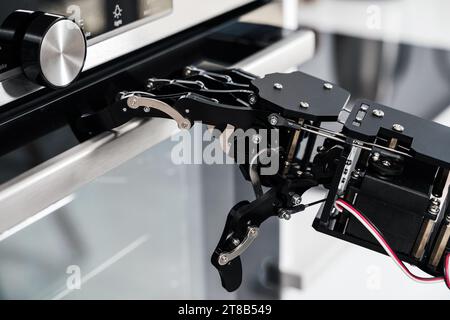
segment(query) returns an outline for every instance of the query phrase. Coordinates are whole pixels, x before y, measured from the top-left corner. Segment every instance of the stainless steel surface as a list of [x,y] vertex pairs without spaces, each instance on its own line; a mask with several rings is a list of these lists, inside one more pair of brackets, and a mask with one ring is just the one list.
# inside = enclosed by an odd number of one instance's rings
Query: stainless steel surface
[[315,34],[311,31],[299,31],[294,33],[266,49],[261,51],[237,64],[236,67],[244,69],[254,74],[259,75],[276,72],[285,71],[295,66],[297,66],[310,59],[314,55],[315,45]]
[[352,172],[355,170],[356,164],[361,152],[361,149],[354,145],[351,149],[346,161],[346,162],[337,190],[337,195],[340,195],[345,194],[344,193],[347,188]]
[[68,196],[80,187],[139,154],[154,145],[162,141],[177,131],[174,121],[160,119],[156,121],[132,121],[117,129],[112,133],[104,133],[38,166],[15,179],[1,186],[0,195],[0,232],[3,232],[26,220],[45,209],[50,205]]
[[[5,184],[0,186],[0,234],[17,225],[23,223],[28,219],[59,200],[67,196],[80,187],[130,159],[159,142],[169,137],[177,131],[175,123],[169,120],[156,119],[149,122],[133,121],[111,133],[105,133],[72,149],[20,176]],[[315,40],[313,32],[307,31],[300,31],[283,40],[243,61],[235,66],[259,76],[274,71],[283,71],[291,67],[302,63],[311,58],[314,52]]]
[[40,66],[43,74],[47,81],[55,86],[62,87],[69,85],[79,75],[83,68],[86,56],[86,42],[82,31],[77,24],[70,20],[63,19],[58,21],[51,26],[45,35],[41,43],[40,52]]
[[247,233],[246,236],[235,249],[230,252],[226,252],[219,255],[218,261],[219,265],[225,265],[239,256],[248,249],[251,244],[256,238],[257,237],[259,232],[259,228],[255,227],[248,227]]
[[[83,71],[88,70],[155,42],[226,12],[253,1],[254,0],[229,0],[225,1],[217,0],[173,0],[173,10],[170,14],[159,19],[150,21],[139,21],[116,30],[111,33],[111,37],[98,42],[96,38],[88,41],[88,47],[86,60]],[[0,106],[37,91],[44,87],[34,84],[21,74],[17,69],[15,74],[0,83]]]

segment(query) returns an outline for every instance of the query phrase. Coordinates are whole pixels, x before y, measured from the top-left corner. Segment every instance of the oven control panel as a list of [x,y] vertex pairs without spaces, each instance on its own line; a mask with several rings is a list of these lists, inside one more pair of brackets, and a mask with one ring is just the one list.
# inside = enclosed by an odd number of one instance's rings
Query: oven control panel
[[[3,1],[0,5],[0,25],[5,23],[12,14],[18,10],[47,13],[66,17],[77,24],[84,36],[91,44],[97,42],[104,40],[138,24],[162,17],[170,13],[173,8],[173,0],[100,0],[96,1],[78,0],[71,1],[63,0],[48,1],[38,0],[16,0],[12,1]],[[4,30],[0,30],[0,75],[19,66],[14,59],[10,60],[11,54],[10,48],[11,43],[1,38],[10,37],[11,30],[8,30],[9,34],[5,34]],[[27,27],[18,23],[17,28]],[[20,56],[20,53],[14,52],[13,55]],[[16,34],[16,29],[11,31]],[[44,29],[41,35],[45,35]]]

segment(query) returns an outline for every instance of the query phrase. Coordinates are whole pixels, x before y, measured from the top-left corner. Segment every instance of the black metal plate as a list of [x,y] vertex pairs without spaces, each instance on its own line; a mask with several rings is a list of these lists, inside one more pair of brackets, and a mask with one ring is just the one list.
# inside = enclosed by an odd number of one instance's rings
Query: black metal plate
[[[450,128],[428,120],[367,100],[358,100],[355,104],[343,128],[344,133],[350,137],[364,141],[371,142],[380,134],[398,139],[407,143],[411,143],[411,154],[416,159],[435,165],[450,168]],[[357,114],[361,109],[362,104],[367,106],[366,115],[362,121],[356,121]],[[393,124],[401,124],[405,130],[401,133],[393,130]],[[375,109],[383,111],[384,117],[377,117],[372,114]]]
[[[279,113],[284,117],[293,118],[302,118],[307,120],[320,121],[336,121],[341,110],[347,103],[350,97],[350,93],[334,84],[330,90],[323,85],[327,82],[301,72],[294,72],[292,73],[277,73],[269,74],[262,78],[255,79],[252,83],[253,86],[259,94],[260,99],[259,104],[271,111]],[[309,108],[304,108],[300,106],[301,101],[309,104]],[[273,86],[277,83],[281,84],[283,88],[279,90]]]

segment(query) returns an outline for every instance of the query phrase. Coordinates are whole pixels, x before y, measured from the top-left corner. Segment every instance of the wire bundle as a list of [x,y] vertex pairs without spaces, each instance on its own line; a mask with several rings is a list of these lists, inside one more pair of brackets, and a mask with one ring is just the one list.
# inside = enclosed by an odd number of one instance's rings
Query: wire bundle
[[434,283],[445,282],[450,290],[450,254],[449,252],[445,258],[444,265],[444,277],[421,277],[414,274],[410,271],[400,259],[377,228],[373,224],[373,223],[354,207],[342,199],[338,199],[335,204],[337,210],[341,212],[344,210],[351,214],[370,232],[396,264],[408,277],[415,281],[422,283]]

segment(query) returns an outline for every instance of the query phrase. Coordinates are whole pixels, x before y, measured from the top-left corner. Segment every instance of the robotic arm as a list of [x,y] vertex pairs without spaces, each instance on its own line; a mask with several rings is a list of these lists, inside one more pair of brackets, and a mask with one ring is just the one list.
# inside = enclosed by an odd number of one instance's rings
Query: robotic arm
[[[242,264],[240,256],[258,236],[260,224],[272,217],[286,219],[312,205],[322,204],[312,226],[318,231],[391,256],[408,276],[420,282],[444,282],[450,287],[450,207],[448,203],[450,156],[450,128],[414,116],[367,100],[356,101],[349,107],[350,94],[342,88],[300,72],[270,74],[260,78],[237,69],[210,71],[188,66],[180,79],[149,79],[146,90],[120,93],[116,102],[106,108],[81,116],[73,126],[78,136],[83,139],[101,131],[112,129],[136,117],[143,118],[161,117],[175,120],[180,129],[187,130],[196,122],[200,121],[219,130],[226,142],[224,151],[238,162],[245,179],[251,181],[256,196],[256,200],[239,202],[229,212],[223,232],[210,260],[218,271],[224,288],[229,291],[237,290],[242,280]],[[319,185],[328,189],[328,198],[307,204],[301,203],[304,191]],[[402,261],[415,265],[433,277],[429,278],[417,277],[409,271]],[[237,146],[239,141],[249,142],[243,152]]]

